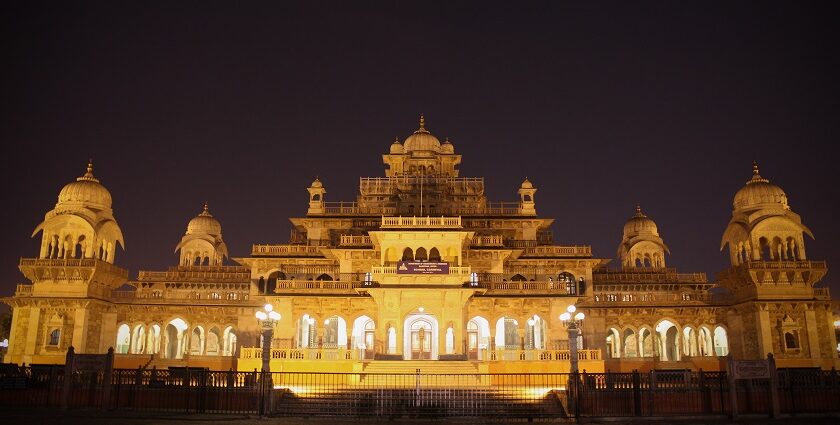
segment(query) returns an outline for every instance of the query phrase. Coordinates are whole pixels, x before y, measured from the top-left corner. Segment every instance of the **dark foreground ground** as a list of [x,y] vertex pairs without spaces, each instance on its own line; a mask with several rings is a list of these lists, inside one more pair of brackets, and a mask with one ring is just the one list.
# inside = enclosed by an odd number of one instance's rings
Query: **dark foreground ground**
[[[395,418],[390,420],[386,418],[283,417],[261,418],[257,416],[233,415],[166,414],[137,412],[107,412],[76,410],[65,412],[43,409],[3,409],[0,423],[13,425],[22,424],[53,424],[72,425],[79,424],[108,425],[112,424],[129,425],[180,425],[184,424],[255,425],[279,424],[290,425],[307,425],[398,424],[414,425],[443,424],[459,425],[491,423],[496,424],[527,424],[527,420],[508,420],[481,418],[420,418]],[[663,424],[696,425],[712,424],[716,425],[735,424],[757,425],[767,423],[781,425],[834,425],[840,423],[840,414],[832,415],[815,415],[788,417],[772,420],[766,417],[742,417],[737,421],[721,418],[676,417],[635,419],[617,418],[595,419],[583,419],[581,423],[598,424],[635,424],[658,425]],[[535,420],[544,423],[568,423],[563,421]]]

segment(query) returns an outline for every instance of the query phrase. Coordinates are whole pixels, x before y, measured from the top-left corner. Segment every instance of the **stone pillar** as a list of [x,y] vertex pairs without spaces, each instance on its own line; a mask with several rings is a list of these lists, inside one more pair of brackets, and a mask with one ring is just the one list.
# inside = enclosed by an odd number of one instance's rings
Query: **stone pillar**
[[[772,324],[771,324],[768,311],[762,309],[756,312],[756,321],[757,327],[756,331],[758,344],[758,359],[762,359],[769,353],[774,353],[772,338]],[[728,338],[729,333],[727,333]]]
[[818,326],[814,309],[810,309],[805,312],[805,319],[806,331],[808,336],[809,356],[812,359],[819,359],[820,357],[819,341]]
[[83,353],[90,353],[87,349],[87,341],[89,337],[88,332],[88,310],[85,308],[76,308],[74,314],[74,322],[73,333],[71,342],[74,347],[76,353],[82,354]]
[[41,309],[37,307],[30,307],[29,312],[29,319],[26,330],[26,335],[24,343],[23,357],[20,361],[27,363],[31,363],[32,356],[36,354],[37,343],[37,339],[40,328],[40,315]]

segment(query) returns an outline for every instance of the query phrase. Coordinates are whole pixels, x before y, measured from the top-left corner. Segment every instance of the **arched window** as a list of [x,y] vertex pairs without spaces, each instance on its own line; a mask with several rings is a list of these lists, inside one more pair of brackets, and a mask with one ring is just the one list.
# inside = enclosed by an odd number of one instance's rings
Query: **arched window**
[[364,285],[367,286],[371,286],[373,282],[372,277],[372,273],[368,272],[366,273],[365,274],[364,281]]
[[527,278],[520,274],[515,274],[511,279],[511,281],[527,281]]
[[316,193],[316,194],[313,195],[312,200],[315,201],[320,201],[321,197],[321,195]]
[[414,254],[412,249],[408,247],[404,249],[402,257],[402,261],[413,261],[414,259]]
[[334,279],[328,274],[325,273],[320,275],[316,278],[316,280],[321,281],[331,281]]
[[60,341],[60,337],[61,331],[60,329],[54,329],[49,333],[49,338],[48,345],[53,346],[58,346]]
[[416,250],[415,255],[415,260],[418,261],[426,261],[428,260],[427,251],[422,247],[421,247]]
[[118,329],[116,343],[116,348],[115,352],[121,354],[128,353],[130,345],[131,339],[129,326],[126,324],[122,324]]
[[439,252],[437,248],[433,247],[429,252],[429,261],[437,262],[441,262],[441,257]]
[[476,272],[472,272],[470,275],[470,286],[474,287],[478,286],[479,282],[478,278],[478,274]]

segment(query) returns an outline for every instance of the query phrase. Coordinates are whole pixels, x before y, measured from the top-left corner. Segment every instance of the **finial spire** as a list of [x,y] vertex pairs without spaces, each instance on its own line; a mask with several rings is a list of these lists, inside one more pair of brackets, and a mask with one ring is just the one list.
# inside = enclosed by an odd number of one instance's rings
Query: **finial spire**
[[89,162],[88,162],[85,174],[82,176],[77,178],[77,181],[82,181],[82,180],[98,182],[100,181],[94,177],[93,172],[93,163],[92,159],[89,158]]
[[643,214],[639,203],[637,203],[635,208],[636,212],[635,216],[638,217],[645,217],[645,215]]
[[421,112],[419,121],[420,129],[421,130],[425,130],[425,121],[424,116]]
[[209,211],[209,206],[207,201],[205,201],[203,208],[203,210],[200,216],[207,216],[212,217],[211,213]]
[[769,181],[761,176],[759,173],[759,168],[757,163],[754,159],[753,164],[753,175],[750,181],[746,182],[749,184],[759,182],[768,183]]

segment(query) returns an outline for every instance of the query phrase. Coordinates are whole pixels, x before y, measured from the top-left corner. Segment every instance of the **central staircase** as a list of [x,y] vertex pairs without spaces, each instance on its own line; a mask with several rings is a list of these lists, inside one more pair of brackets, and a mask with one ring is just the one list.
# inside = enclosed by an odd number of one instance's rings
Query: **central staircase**
[[359,383],[361,384],[379,387],[413,387],[418,384],[423,387],[442,387],[449,388],[468,387],[473,388],[477,386],[489,385],[488,379],[482,379],[476,363],[467,361],[448,361],[410,360],[408,361],[373,361],[365,364],[361,373]]

